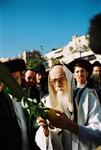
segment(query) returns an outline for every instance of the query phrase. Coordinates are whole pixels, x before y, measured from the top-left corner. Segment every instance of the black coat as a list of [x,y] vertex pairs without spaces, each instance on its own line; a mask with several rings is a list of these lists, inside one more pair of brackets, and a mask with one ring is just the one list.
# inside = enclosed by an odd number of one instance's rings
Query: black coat
[[21,134],[20,127],[19,127],[17,119],[15,113],[13,109],[12,103],[9,96],[5,95],[5,93],[4,92],[0,92],[0,147],[2,147],[2,150],[10,149],[11,150],[21,150]]
[[[0,92],[0,149],[3,150],[8,150],[6,149],[13,150],[22,150],[21,147],[21,130],[19,126],[15,112],[13,106],[12,101],[9,96],[4,93],[5,92]],[[34,142],[34,140],[32,136],[33,134],[29,128],[29,125],[28,127],[28,138],[29,142],[30,150],[38,150],[35,148],[36,146]]]

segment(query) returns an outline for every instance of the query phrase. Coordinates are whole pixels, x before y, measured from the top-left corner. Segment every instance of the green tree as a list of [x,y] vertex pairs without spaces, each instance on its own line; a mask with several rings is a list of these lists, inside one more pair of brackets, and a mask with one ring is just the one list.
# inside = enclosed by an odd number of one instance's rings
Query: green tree
[[27,67],[30,68],[36,69],[37,66],[41,64],[44,64],[45,66],[45,62],[46,63],[44,58],[41,53],[37,50],[33,50],[30,54],[28,58],[27,59]]

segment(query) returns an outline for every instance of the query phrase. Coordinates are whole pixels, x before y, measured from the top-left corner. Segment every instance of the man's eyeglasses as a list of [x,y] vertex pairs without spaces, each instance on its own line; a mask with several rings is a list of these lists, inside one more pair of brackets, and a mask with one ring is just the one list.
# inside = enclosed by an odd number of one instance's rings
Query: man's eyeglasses
[[65,76],[61,76],[61,77],[55,79],[51,79],[50,82],[53,86],[54,85],[58,82],[59,83],[64,83],[62,82],[66,81],[66,77]]

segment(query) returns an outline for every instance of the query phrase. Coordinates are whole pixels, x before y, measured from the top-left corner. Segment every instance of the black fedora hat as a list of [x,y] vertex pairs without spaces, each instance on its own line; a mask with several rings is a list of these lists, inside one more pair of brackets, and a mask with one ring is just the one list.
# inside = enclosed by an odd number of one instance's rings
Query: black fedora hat
[[35,69],[36,72],[39,73],[44,73],[45,71],[45,66],[42,64],[38,64]]
[[100,62],[96,60],[92,65],[93,67],[97,66],[101,67],[101,63]]
[[78,58],[76,59],[75,59],[71,62],[68,64],[67,65],[68,69],[73,73],[74,73],[74,68],[75,66],[79,66],[85,68],[85,70],[89,73],[89,77],[92,73],[92,65],[89,61],[82,58]]
[[2,63],[8,68],[8,70],[12,73],[18,71],[22,72],[23,71],[26,69],[26,65],[24,60],[19,58],[14,58],[16,59],[9,60]]

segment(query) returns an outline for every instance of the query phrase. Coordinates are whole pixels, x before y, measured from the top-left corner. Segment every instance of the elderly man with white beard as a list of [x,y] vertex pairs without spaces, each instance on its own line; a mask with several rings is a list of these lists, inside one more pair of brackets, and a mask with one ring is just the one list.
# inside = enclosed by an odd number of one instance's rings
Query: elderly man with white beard
[[[45,106],[54,109],[55,114],[54,115],[54,116],[50,118],[45,120],[41,117],[38,117],[37,122],[39,126],[39,129],[37,130],[35,140],[37,144],[40,148],[42,150],[95,150],[97,146],[101,145],[101,108],[99,102],[96,97],[93,93],[88,94],[85,101],[80,102],[78,106],[76,104],[74,100],[73,102],[73,88],[74,82],[72,74],[64,65],[55,65],[50,69],[49,74],[48,83],[49,95],[43,98],[42,101],[44,102]],[[78,118],[78,112],[80,113],[79,116],[81,116],[77,121],[75,118],[76,115]]]

